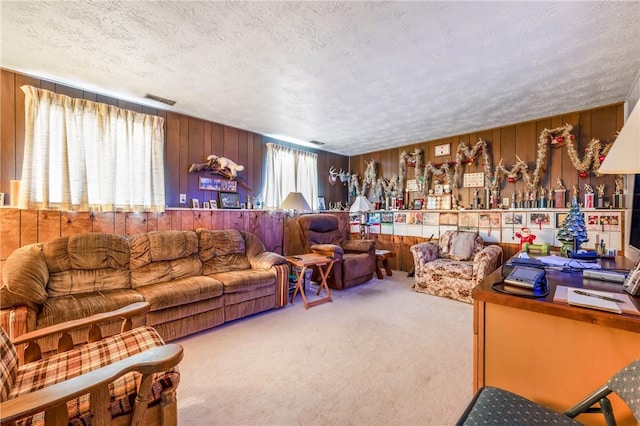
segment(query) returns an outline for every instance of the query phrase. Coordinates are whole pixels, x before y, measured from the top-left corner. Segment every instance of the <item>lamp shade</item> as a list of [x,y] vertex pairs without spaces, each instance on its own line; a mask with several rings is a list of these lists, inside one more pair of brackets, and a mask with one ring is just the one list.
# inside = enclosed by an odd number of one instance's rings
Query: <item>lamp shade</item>
[[281,204],[279,208],[283,210],[309,211],[312,210],[301,192],[290,192],[285,199]]
[[640,173],[640,101],[638,101],[628,118],[619,134],[598,170],[602,174],[631,174]]
[[354,213],[365,212],[374,210],[373,206],[368,200],[365,196],[357,196],[354,202],[350,208],[350,213]]

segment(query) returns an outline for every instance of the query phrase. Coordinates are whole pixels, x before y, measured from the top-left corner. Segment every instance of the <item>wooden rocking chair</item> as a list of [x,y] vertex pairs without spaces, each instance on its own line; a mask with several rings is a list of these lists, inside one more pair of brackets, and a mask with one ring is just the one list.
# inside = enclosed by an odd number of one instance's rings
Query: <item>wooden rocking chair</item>
[[[11,342],[4,329],[0,328],[0,422],[4,425],[59,425],[88,424],[96,425],[119,424],[154,424],[177,425],[176,390],[180,377],[177,367],[183,356],[182,346],[175,344],[165,344],[155,330],[149,327],[131,328],[131,318],[149,311],[148,302],[139,302],[118,310],[60,324],[22,335]],[[37,340],[49,335],[58,335],[58,353],[45,358],[41,355]],[[97,323],[110,321],[119,318],[124,319],[120,333],[103,339]],[[80,327],[89,328],[88,343],[74,346],[69,331]],[[27,344],[24,355],[24,364],[19,366],[17,346]]]

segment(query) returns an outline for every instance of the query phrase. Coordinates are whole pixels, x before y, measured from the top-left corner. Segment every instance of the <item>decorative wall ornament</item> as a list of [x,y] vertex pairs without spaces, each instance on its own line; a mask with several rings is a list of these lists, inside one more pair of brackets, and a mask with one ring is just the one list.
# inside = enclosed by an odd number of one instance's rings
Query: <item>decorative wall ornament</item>
[[348,172],[345,172],[341,167],[340,172],[336,171],[335,167],[331,166],[329,170],[329,182],[332,186],[333,185],[339,180],[345,186],[346,186],[350,176]]
[[212,154],[207,157],[207,163],[193,163],[189,169],[189,173],[197,173],[204,170],[208,170],[212,174],[217,174],[229,179],[238,181],[238,184],[247,190],[253,192],[251,188],[247,184],[240,180],[238,180],[238,172],[244,170],[244,166],[240,165],[225,157],[217,156]]

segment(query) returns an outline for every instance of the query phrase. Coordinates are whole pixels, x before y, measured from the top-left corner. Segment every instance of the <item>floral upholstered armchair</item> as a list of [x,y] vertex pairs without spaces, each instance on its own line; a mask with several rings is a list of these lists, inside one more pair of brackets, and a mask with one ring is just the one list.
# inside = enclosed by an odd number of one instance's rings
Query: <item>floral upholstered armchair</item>
[[502,249],[496,245],[484,246],[484,241],[478,233],[462,231],[446,231],[437,242],[426,242],[414,245],[410,249],[414,257],[415,277],[415,291],[448,298],[468,303],[472,303],[471,291],[483,278],[499,267],[502,260]]

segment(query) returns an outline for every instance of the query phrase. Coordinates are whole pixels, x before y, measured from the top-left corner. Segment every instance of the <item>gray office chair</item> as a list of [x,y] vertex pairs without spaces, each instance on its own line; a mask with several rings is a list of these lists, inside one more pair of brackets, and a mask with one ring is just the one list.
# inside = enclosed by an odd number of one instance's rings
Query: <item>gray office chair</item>
[[481,388],[470,403],[456,425],[471,425],[502,424],[509,425],[540,424],[561,424],[578,425],[582,424],[572,419],[582,413],[602,412],[608,426],[616,425],[611,405],[607,397],[610,393],[615,392],[629,407],[638,421],[640,421],[640,358],[624,368],[609,379],[607,383],[587,396],[562,414],[558,413],[525,398],[505,390],[489,386]]

